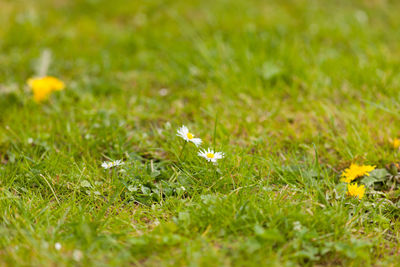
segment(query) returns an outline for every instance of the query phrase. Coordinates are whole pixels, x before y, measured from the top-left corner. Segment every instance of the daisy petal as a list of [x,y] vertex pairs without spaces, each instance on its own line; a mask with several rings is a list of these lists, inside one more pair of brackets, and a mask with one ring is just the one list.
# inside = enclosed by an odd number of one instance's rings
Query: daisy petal
[[197,146],[199,146],[202,142],[203,141],[199,138],[192,138],[194,139],[189,140]]
[[199,156],[204,158],[205,159],[209,162],[211,162],[216,163],[218,159],[222,159],[224,157],[224,153],[220,152],[215,152],[210,148],[206,149],[208,150],[200,150],[198,153]]

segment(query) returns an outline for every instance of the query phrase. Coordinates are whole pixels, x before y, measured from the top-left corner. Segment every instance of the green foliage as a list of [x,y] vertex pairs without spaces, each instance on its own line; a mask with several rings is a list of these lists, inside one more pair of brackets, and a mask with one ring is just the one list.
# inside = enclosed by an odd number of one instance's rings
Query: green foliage
[[[400,4],[395,1],[315,1],[311,0],[281,1],[200,1],[56,0],[0,0],[0,265],[21,266],[105,266],[287,266],[306,265],[383,266],[398,265],[400,201],[398,151],[390,146],[388,140],[399,136],[399,83],[400,55],[397,48],[400,38],[398,14]],[[51,60],[47,73],[64,80],[67,90],[54,93],[47,103],[36,104],[25,81],[37,74],[43,51],[51,51]],[[368,189],[362,200],[346,197],[346,184],[339,182],[338,176],[352,161],[378,166],[370,175],[359,179]],[[214,165],[197,156],[198,148],[189,142],[182,151],[184,141],[176,136],[176,128],[186,124],[196,136],[202,138],[204,148],[210,147],[225,153],[226,157]],[[103,170],[101,162],[121,159],[125,165]]]

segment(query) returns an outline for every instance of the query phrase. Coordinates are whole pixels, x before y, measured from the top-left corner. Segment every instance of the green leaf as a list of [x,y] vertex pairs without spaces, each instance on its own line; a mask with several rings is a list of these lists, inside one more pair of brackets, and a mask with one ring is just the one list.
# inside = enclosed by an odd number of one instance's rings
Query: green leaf
[[276,242],[284,242],[284,238],[280,232],[276,229],[266,229],[259,225],[255,225],[254,228],[254,232],[256,235],[264,240],[266,240]]
[[142,193],[145,195],[150,195],[151,191],[151,189],[147,187],[142,185],[141,188]]
[[277,76],[282,73],[282,69],[278,66],[272,62],[265,62],[262,67],[261,73],[262,77],[266,80],[269,80]]
[[384,182],[389,174],[386,170],[387,169],[376,169],[372,171],[369,176],[366,176],[360,181],[368,187],[372,186],[377,182]]
[[389,174],[387,170],[385,169],[376,169],[372,171],[371,171],[369,176],[366,177],[373,177],[378,181],[384,181]]
[[91,188],[92,186],[89,181],[85,180],[83,180],[82,182],[81,180],[80,186],[83,187],[87,188]]

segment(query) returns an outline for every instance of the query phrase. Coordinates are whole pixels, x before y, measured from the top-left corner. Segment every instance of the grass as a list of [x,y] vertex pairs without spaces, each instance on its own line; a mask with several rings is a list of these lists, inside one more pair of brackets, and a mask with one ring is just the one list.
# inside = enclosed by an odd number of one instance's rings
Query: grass
[[[19,266],[70,266],[136,265],[141,266],[294,266],[298,265],[395,266],[399,261],[399,212],[397,199],[390,199],[387,191],[373,195],[370,189],[361,201],[346,197],[338,175],[353,162],[381,167],[398,160],[399,153],[391,148],[388,139],[399,136],[400,74],[398,2],[381,0],[349,1],[257,1],[198,1],[130,1],[0,0],[0,235],[0,265]],[[51,52],[52,58],[48,73],[65,81],[67,89],[53,94],[48,102],[36,104],[25,82],[35,74],[40,65],[40,55],[46,50]],[[175,133],[183,123],[209,146],[225,153],[226,157],[215,166],[198,157],[194,144],[187,144],[182,157],[178,157],[184,143]],[[125,165],[111,170],[101,169],[101,162],[123,158]],[[59,250],[54,249],[57,242],[63,247]]]

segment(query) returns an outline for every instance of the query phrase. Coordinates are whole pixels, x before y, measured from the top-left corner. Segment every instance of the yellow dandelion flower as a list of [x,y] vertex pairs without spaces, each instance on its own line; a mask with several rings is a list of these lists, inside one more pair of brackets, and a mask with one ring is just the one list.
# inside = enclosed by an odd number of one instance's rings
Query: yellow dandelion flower
[[395,149],[399,149],[400,147],[400,139],[396,138],[394,138],[391,142],[393,148]]
[[46,77],[32,78],[28,79],[27,84],[28,82],[28,84],[32,90],[34,95],[34,100],[37,102],[41,102],[47,100],[52,92],[55,91],[60,91],[64,89],[65,87],[65,83],[60,80],[54,77],[48,76],[44,76]]
[[363,185],[358,186],[357,183],[352,183],[354,184],[348,184],[347,187],[348,190],[347,193],[348,196],[357,197],[360,199],[362,199],[365,193],[365,186]]
[[369,176],[369,172],[370,172],[375,169],[376,166],[364,165],[351,164],[351,166],[343,171],[342,175],[340,176],[342,177],[341,181],[343,181],[347,183],[349,183],[356,179],[356,178],[364,176]]

